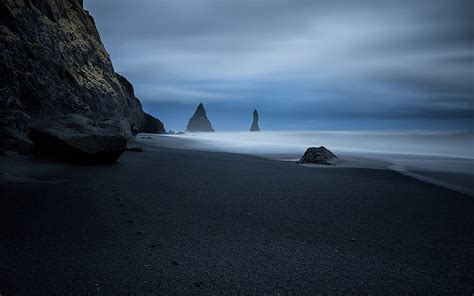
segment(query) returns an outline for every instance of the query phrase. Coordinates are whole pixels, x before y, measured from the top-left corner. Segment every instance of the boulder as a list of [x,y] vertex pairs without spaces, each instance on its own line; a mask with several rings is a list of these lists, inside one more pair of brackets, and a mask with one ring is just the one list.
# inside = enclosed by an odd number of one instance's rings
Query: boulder
[[127,137],[123,130],[123,122],[112,119],[93,120],[80,115],[66,115],[64,116],[56,117],[46,121],[39,122],[32,126],[29,131],[29,136],[35,145],[37,154],[46,158],[83,164],[99,164],[114,163],[126,149],[127,145]]
[[190,119],[187,126],[186,131],[191,132],[214,132],[214,129],[212,127],[210,122],[207,117],[206,112],[202,103],[200,103],[192,117]]
[[309,147],[299,161],[300,164],[305,164],[309,163],[311,164],[334,165],[338,160],[338,158],[331,151],[322,146],[319,147]]
[[127,146],[126,151],[133,152],[142,152],[145,150],[141,147],[128,147]]
[[27,139],[16,139],[15,143],[16,145],[16,152],[17,150],[19,154],[26,155],[33,154],[35,150],[35,148],[34,144],[31,140]]
[[15,138],[11,138],[9,139],[0,139],[0,154],[5,154],[5,152],[10,152],[17,153],[23,155],[27,155],[32,154],[35,150],[34,143],[29,140],[30,139],[19,138],[13,139]]
[[253,112],[253,121],[251,126],[250,131],[260,131],[259,125],[258,123],[259,119],[259,115],[256,109]]

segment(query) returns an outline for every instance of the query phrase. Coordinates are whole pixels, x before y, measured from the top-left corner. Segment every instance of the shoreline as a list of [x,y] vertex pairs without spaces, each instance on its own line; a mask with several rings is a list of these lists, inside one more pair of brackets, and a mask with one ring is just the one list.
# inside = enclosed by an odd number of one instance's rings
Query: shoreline
[[[336,155],[341,159],[333,166],[325,166],[306,164],[301,166],[329,169],[338,168],[354,168],[391,170],[420,181],[452,190],[474,197],[474,176],[474,159],[432,155],[423,155],[405,154],[366,152],[352,152],[335,150]],[[275,154],[267,153],[241,153],[235,152],[236,148],[219,147],[213,146],[208,143],[203,142],[198,138],[177,136],[173,135],[160,135],[140,134],[135,137],[136,144],[144,144],[152,146],[213,152],[224,152],[262,157],[268,159],[289,162],[296,162],[300,157],[294,154],[282,153]],[[143,139],[150,137],[152,139]]]

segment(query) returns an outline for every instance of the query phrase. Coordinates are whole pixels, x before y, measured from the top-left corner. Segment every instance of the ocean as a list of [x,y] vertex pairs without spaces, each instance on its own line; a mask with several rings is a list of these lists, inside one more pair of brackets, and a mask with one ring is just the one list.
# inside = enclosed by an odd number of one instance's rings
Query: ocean
[[[138,140],[148,144],[162,146],[165,138],[168,146],[180,148],[254,155],[278,160],[295,161],[299,159],[307,148],[313,146],[324,146],[342,158],[349,161],[342,162],[342,166],[392,169],[415,178],[468,194],[474,195],[474,131],[269,131],[267,132],[226,132],[204,133],[188,133],[180,135],[164,135],[154,136],[149,140]],[[374,161],[379,161],[379,165],[374,165]]]

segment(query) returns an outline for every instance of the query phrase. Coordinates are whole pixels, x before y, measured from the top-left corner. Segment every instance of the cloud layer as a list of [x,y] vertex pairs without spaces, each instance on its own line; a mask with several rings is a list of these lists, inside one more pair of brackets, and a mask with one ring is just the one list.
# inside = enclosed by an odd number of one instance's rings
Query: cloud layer
[[221,129],[248,128],[252,108],[259,107],[263,126],[271,129],[356,128],[456,128],[473,129],[474,107],[474,1],[439,1],[350,1],[282,0],[263,1],[245,0],[240,1],[226,0],[88,0],[85,4],[95,18],[100,33],[118,71],[126,75],[132,82],[146,109],[162,119],[169,128],[182,129],[197,103],[203,101],[215,126]]

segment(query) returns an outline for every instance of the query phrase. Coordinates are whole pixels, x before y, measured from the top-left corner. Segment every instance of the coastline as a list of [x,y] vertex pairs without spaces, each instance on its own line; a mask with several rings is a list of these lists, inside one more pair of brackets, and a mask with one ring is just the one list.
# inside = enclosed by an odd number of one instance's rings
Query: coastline
[[[301,166],[324,168],[324,169],[345,168],[377,169],[384,170],[392,170],[415,179],[462,193],[474,197],[474,159],[448,156],[412,154],[404,153],[392,153],[349,151],[342,149],[336,149],[335,151],[340,160],[333,166],[323,166],[307,164]],[[237,147],[218,145],[212,142],[203,140],[196,136],[192,135],[187,137],[170,135],[162,135],[140,134],[134,138],[138,145],[142,144],[177,149],[186,149],[202,151],[235,153],[238,149],[243,148],[244,154],[252,155],[274,160],[292,162],[296,162],[302,154],[292,153],[271,153],[259,151],[255,152],[247,147],[235,146]]]
[[[104,1],[8,0],[0,2],[0,90],[0,295],[474,295],[474,125],[472,27],[474,7],[469,1],[398,3],[387,1],[344,3],[325,1]],[[186,126],[186,132],[173,132]]]

